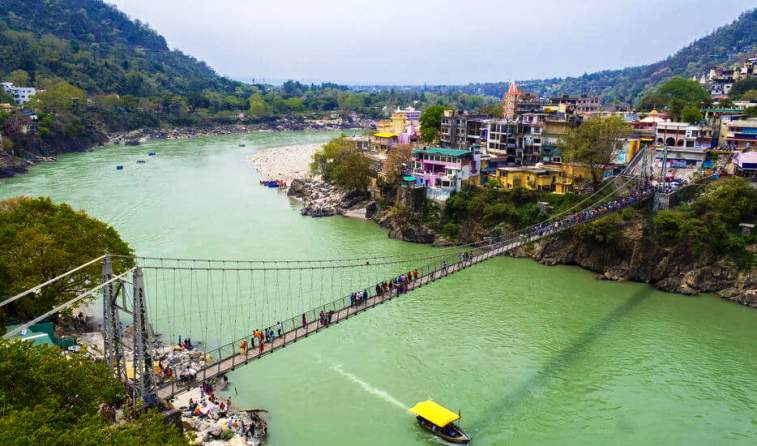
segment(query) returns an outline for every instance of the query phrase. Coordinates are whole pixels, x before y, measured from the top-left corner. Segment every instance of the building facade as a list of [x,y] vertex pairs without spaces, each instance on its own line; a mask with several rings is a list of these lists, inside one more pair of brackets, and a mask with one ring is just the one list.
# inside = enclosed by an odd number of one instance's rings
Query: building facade
[[486,141],[486,124],[488,117],[483,115],[471,115],[466,112],[462,112],[451,110],[445,110],[442,119],[440,133],[440,142],[443,147],[461,149],[466,149],[476,144],[481,144]]
[[712,141],[712,134],[708,129],[700,126],[687,123],[666,121],[657,123],[656,128],[656,144],[671,147],[702,148],[710,148]]
[[29,87],[16,87],[13,83],[7,82],[2,82],[0,84],[6,93],[12,96],[17,105],[22,105],[29,101],[37,92],[35,88]]
[[724,121],[721,128],[721,136],[722,145],[729,149],[734,150],[757,149],[757,118],[751,118],[749,119],[736,119],[728,121]]
[[424,148],[413,150],[413,169],[412,174],[418,186],[424,186],[429,189],[428,196],[434,199],[445,199],[453,192],[461,190],[463,182],[472,180],[480,174],[480,155],[471,151],[445,148]]

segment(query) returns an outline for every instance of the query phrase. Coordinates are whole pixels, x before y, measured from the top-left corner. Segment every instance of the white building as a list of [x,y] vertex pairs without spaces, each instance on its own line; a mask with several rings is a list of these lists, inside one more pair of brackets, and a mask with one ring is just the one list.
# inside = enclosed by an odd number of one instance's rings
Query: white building
[[2,82],[0,84],[6,93],[7,93],[13,97],[17,105],[22,105],[30,100],[36,93],[36,89],[31,87],[16,87],[13,83],[7,82]]

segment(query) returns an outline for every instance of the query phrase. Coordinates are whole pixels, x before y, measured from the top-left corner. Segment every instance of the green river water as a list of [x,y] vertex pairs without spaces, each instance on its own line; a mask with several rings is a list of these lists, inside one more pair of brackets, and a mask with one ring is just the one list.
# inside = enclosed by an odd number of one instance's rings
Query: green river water
[[[497,258],[437,282],[237,370],[231,377],[236,405],[270,410],[270,445],[431,445],[439,442],[416,426],[406,408],[429,397],[451,408],[462,410],[462,426],[473,436],[475,445],[641,445],[757,445],[757,312],[710,296],[686,297],[659,292],[643,284],[596,281],[591,273],[572,267],[546,267],[524,259]],[[260,187],[247,156],[270,147],[326,141],[330,133],[262,133],[247,135],[155,142],[139,147],[108,147],[87,153],[62,156],[57,162],[37,165],[26,175],[0,181],[0,198],[19,195],[40,195],[67,202],[113,225],[140,255],[253,259],[322,258],[429,252],[433,248],[389,240],[385,232],[372,223],[340,218],[311,219],[299,216],[297,206],[280,193]],[[158,151],[158,156],[138,165],[148,150]],[[125,164],[125,171],[116,172],[115,164]]]

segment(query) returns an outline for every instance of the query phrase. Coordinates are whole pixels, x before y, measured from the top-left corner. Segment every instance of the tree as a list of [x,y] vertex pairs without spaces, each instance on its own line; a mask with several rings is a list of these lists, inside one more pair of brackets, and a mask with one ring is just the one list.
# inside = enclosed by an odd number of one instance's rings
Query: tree
[[254,117],[259,118],[266,118],[272,116],[272,109],[261,94],[257,93],[249,97],[249,106],[248,110],[250,114]]
[[559,144],[565,157],[572,162],[582,163],[589,167],[592,177],[592,187],[596,192],[601,181],[604,166],[612,162],[617,151],[632,131],[632,127],[620,117],[616,116],[608,117],[593,117],[586,121],[580,126],[571,130],[561,139]]
[[439,105],[435,105],[427,108],[423,111],[420,118],[421,130],[421,137],[425,142],[432,143],[437,139],[441,126],[442,117],[446,107]]
[[[48,198],[20,198],[0,201],[0,261],[0,269],[6,272],[0,276],[0,296],[12,296],[106,253],[131,256],[133,252],[126,242],[122,240],[114,228],[79,211],[74,211],[68,204],[55,204]],[[14,318],[25,319],[49,310],[55,305],[65,302],[76,296],[79,292],[100,280],[100,265],[96,264],[73,275],[70,280],[60,282],[45,288],[42,292],[25,297],[3,308]],[[117,259],[114,266],[118,271],[130,266],[134,263],[129,259]]]
[[734,99],[744,99],[742,96],[750,90],[757,90],[757,77],[751,77],[744,79],[740,80],[734,83],[729,93],[729,96]]
[[0,442],[5,445],[45,444],[78,445],[114,444],[118,445],[139,444],[186,445],[187,441],[176,428],[164,425],[159,414],[150,412],[135,420],[114,426],[97,413],[101,404],[118,405],[124,401],[123,385],[117,381],[105,363],[91,360],[83,352],[64,356],[58,347],[44,345],[35,346],[28,342],[0,340],[0,399],[3,415],[0,419]]
[[313,161],[310,167],[313,173],[321,175],[325,181],[333,182],[343,189],[349,191],[362,191],[366,190],[371,173],[370,162],[357,148],[355,143],[343,136],[334,139],[325,145],[313,155]]
[[41,112],[57,114],[65,114],[71,112],[74,106],[86,106],[86,95],[84,91],[64,81],[60,81],[53,84],[44,91],[35,95],[31,102],[33,108]]
[[392,183],[396,182],[402,174],[403,170],[411,165],[412,161],[412,145],[401,144],[403,145],[398,145],[388,152],[387,157],[384,163],[384,167],[383,171],[386,178],[387,182]]
[[683,122],[687,122],[691,124],[696,124],[700,122],[703,118],[702,114],[699,108],[691,105],[686,105],[683,109],[681,113],[682,119]]
[[691,106],[699,108],[711,100],[709,93],[696,81],[679,77],[673,77],[644,96],[640,102],[639,107],[640,108],[649,110],[653,108],[668,108],[674,120],[681,120],[684,108]]
[[29,73],[23,70],[18,69],[13,71],[6,77],[6,81],[12,83],[16,86],[21,87],[25,87],[30,86],[30,78]]
[[498,118],[502,117],[503,113],[503,105],[498,101],[496,102],[490,102],[483,105],[479,107],[478,112],[494,118]]
[[757,89],[751,89],[741,95],[741,100],[754,102],[757,101]]

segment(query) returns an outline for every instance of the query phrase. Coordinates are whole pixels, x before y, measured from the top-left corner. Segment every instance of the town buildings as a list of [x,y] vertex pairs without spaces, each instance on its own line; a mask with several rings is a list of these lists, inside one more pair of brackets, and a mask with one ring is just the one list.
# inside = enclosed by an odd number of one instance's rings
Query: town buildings
[[12,96],[17,105],[22,105],[29,101],[37,92],[35,88],[29,87],[18,87],[13,85],[15,84],[8,82],[2,82],[0,84],[5,92]]
[[443,113],[439,138],[442,146],[444,147],[460,149],[466,149],[475,144],[480,144],[488,138],[486,133],[488,116],[477,114],[470,114],[467,112],[451,110],[447,110]]
[[757,150],[757,118],[739,118],[741,119],[727,120],[722,122],[720,138],[723,143],[722,146],[731,150]]
[[427,187],[427,197],[432,199],[445,200],[452,192],[461,191],[463,182],[471,180],[479,175],[480,169],[480,154],[470,150],[465,150],[441,148],[423,148],[412,151],[413,165],[412,175],[417,185]]
[[734,156],[734,163],[736,167],[736,173],[737,175],[753,179],[757,179],[757,152],[747,152],[743,153],[737,152]]

